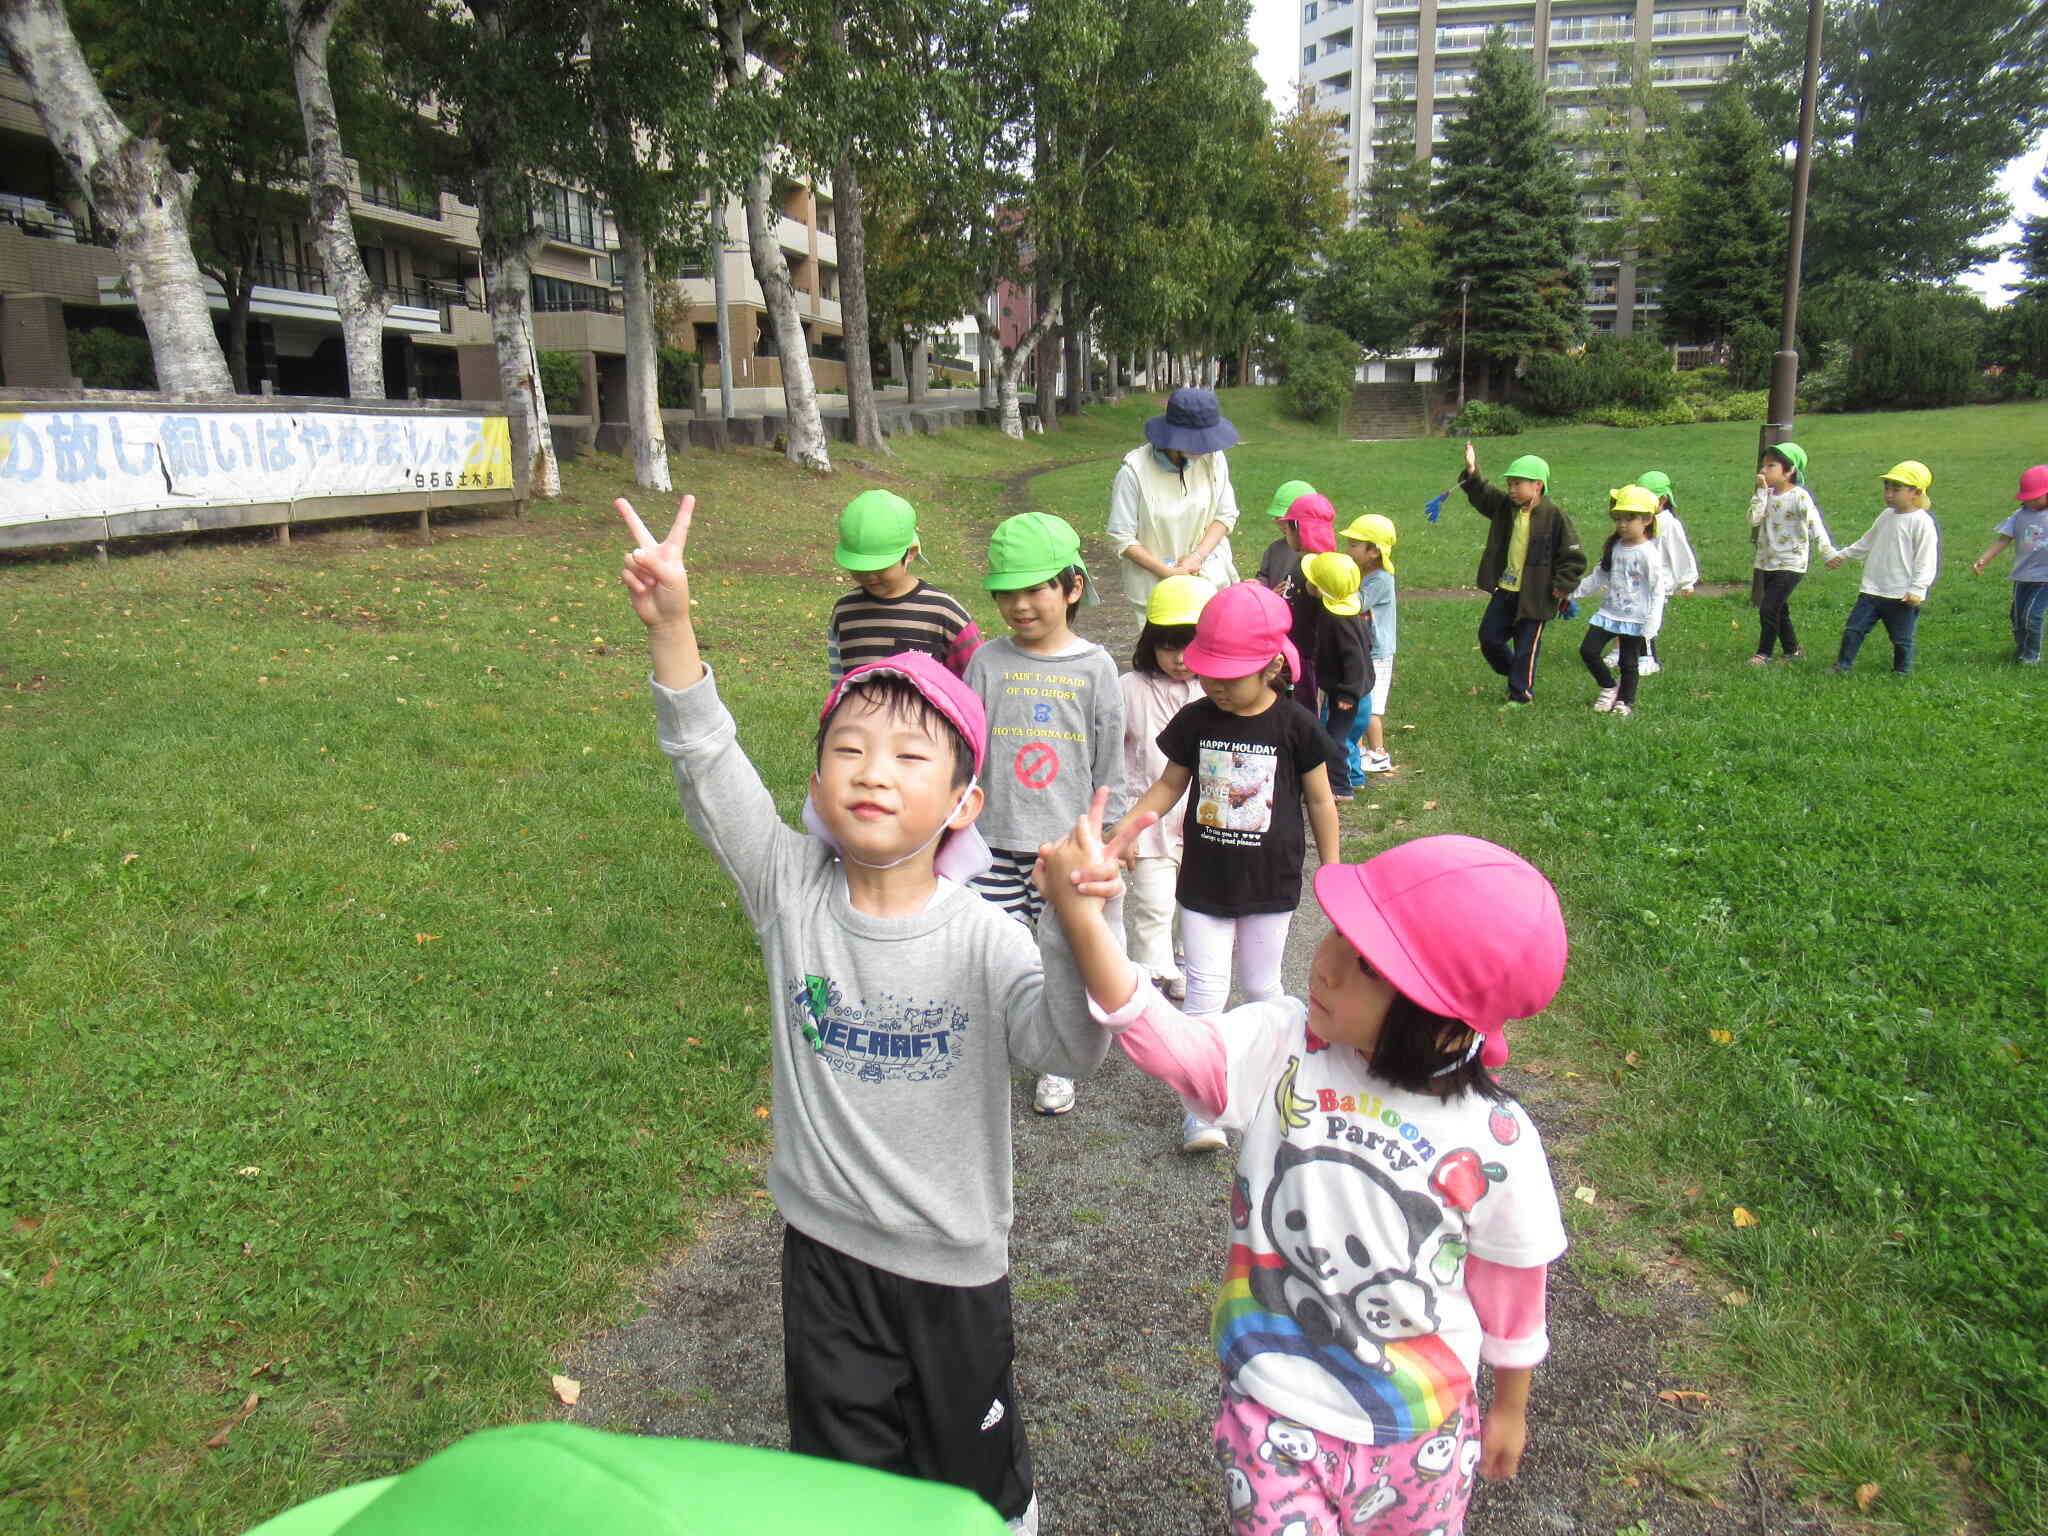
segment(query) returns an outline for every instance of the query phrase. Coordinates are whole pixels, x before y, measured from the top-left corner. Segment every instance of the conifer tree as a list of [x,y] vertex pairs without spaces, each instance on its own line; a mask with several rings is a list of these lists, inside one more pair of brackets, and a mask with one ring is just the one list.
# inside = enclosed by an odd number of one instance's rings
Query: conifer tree
[[1662,297],[1665,325],[1674,336],[1697,341],[1726,341],[1744,322],[1773,326],[1780,312],[1787,235],[1786,206],[1789,191],[1781,162],[1766,139],[1761,122],[1734,88],[1723,86],[1688,128],[1686,154],[1666,210]]
[[1469,106],[1444,135],[1441,169],[1431,189],[1431,224],[1435,234],[1437,327],[1449,351],[1459,344],[1461,280],[1470,280],[1465,329],[1468,373],[1487,379],[1510,374],[1517,359],[1536,352],[1564,350],[1583,339],[1587,328],[1583,310],[1587,273],[1580,259],[1582,230],[1575,177],[1543,107],[1542,95],[1526,57],[1510,49],[1497,31],[1478,54]]

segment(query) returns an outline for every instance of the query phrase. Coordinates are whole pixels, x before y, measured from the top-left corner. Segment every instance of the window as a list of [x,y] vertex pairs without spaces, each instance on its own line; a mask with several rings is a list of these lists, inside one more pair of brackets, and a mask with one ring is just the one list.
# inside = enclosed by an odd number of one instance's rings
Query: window
[[1348,71],[1339,75],[1328,77],[1322,81],[1319,94],[1322,98],[1333,99],[1345,97],[1350,93],[1352,82],[1351,75]]
[[537,312],[585,311],[603,313],[617,312],[618,304],[616,296],[608,289],[558,278],[536,275],[531,280],[532,304]]
[[1323,56],[1327,58],[1333,55],[1349,51],[1352,45],[1352,33],[1348,28],[1340,32],[1331,34],[1323,39],[1321,47]]
[[1307,0],[1302,9],[1302,19],[1304,24],[1311,23],[1317,19],[1318,11],[1316,0]]
[[1373,99],[1377,102],[1412,101],[1416,95],[1417,77],[1415,69],[1383,71],[1376,78]]
[[1412,54],[1418,51],[1419,29],[1413,25],[1382,26],[1377,33],[1374,51],[1376,56]]
[[603,208],[581,191],[552,183],[536,182],[533,189],[534,214],[541,228],[551,239],[593,250],[604,250],[603,232],[605,216]]
[[1694,36],[1747,35],[1747,23],[1744,7],[1737,5],[1693,8],[1658,12],[1653,16],[1651,34],[1653,38]]
[[1592,43],[1634,40],[1634,20],[1631,14],[1612,15],[1580,15],[1552,18],[1550,25],[1549,39],[1552,44]]
[[1302,51],[1302,61],[1304,65],[1313,64],[1317,57],[1317,47],[1312,43],[1305,46]]
[[1469,92],[1474,73],[1471,68],[1437,69],[1433,76],[1433,87],[1435,95],[1439,98],[1464,95]]
[[1723,78],[1737,59],[1733,52],[1691,55],[1671,55],[1651,59],[1650,73],[1653,83],[1712,83]]
[[1484,45],[1489,35],[1497,29],[1503,33],[1509,46],[1531,48],[1534,42],[1534,22],[1509,23],[1471,23],[1443,26],[1436,28],[1436,46],[1439,51],[1455,51],[1476,50]]

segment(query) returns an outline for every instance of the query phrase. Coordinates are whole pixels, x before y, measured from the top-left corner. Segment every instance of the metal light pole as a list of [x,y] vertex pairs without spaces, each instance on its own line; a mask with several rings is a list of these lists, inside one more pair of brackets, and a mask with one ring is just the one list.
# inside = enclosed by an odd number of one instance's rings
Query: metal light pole
[[733,418],[733,373],[731,357],[726,268],[727,246],[726,206],[723,191],[714,193],[716,200],[712,219],[715,322],[719,357],[719,377],[721,400],[721,421],[729,424]]
[[1466,403],[1466,342],[1468,299],[1471,280],[1468,276],[1459,280],[1461,298],[1460,311],[1459,383],[1458,392],[1458,410],[1462,412]]
[[1791,206],[1780,347],[1774,356],[1768,416],[1760,431],[1758,454],[1793,435],[1798,371],[1796,328],[1812,150],[1823,17],[1823,0],[1809,0],[1808,22],[1793,195]]

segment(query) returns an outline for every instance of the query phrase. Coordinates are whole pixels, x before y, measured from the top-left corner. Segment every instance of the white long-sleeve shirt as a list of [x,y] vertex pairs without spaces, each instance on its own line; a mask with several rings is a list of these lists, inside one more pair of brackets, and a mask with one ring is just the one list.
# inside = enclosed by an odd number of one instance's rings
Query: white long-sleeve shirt
[[1836,551],[1815,503],[1803,486],[1793,485],[1775,493],[1759,486],[1749,507],[1749,524],[1759,529],[1753,566],[1758,570],[1805,572],[1808,568],[1810,543],[1817,540],[1824,560],[1834,558]]
[[1657,531],[1654,541],[1670,573],[1673,591],[1689,590],[1699,580],[1699,567],[1684,526],[1675,512],[1665,508],[1657,514]]
[[1841,557],[1866,560],[1860,592],[1877,597],[1924,599],[1938,572],[1938,530],[1928,509],[1911,509],[1901,512],[1887,507],[1861,538],[1838,552]]
[[1671,577],[1655,542],[1647,540],[1633,546],[1616,542],[1609,559],[1597,560],[1572,594],[1574,601],[1605,593],[1602,605],[1590,622],[1612,633],[1654,637],[1660,630],[1666,597],[1671,589]]

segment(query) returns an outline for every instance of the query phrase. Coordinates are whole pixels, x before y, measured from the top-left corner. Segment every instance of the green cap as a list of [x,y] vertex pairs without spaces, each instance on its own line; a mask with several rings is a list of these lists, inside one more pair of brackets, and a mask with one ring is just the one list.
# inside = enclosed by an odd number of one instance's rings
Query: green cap
[[851,571],[875,571],[896,564],[918,540],[915,510],[905,498],[884,489],[873,489],[856,496],[841,513],[838,526],[839,541],[834,556],[837,565]]
[[1672,494],[1672,483],[1668,474],[1660,470],[1652,470],[1643,473],[1636,478],[1635,484],[1649,490],[1657,496],[1670,500],[1675,508],[1675,498]]
[[1516,478],[1547,483],[1550,477],[1550,467],[1544,458],[1531,454],[1524,454],[1511,462],[1504,471],[1504,478]]
[[1060,517],[1047,513],[1019,513],[1001,521],[990,539],[985,589],[993,592],[1023,589],[1044,583],[1070,567],[1079,567],[1086,576],[1086,568],[1080,557],[1080,540],[1074,529]]
[[1283,516],[1295,500],[1303,496],[1316,494],[1315,488],[1306,481],[1292,479],[1278,487],[1267,509],[1267,516],[1277,520]]
[[1777,455],[1792,466],[1796,473],[1803,476],[1807,468],[1808,458],[1805,450],[1795,442],[1789,440],[1775,444],[1764,450],[1766,455]]
[[921,1536],[1003,1536],[1003,1520],[969,1490],[799,1455],[690,1440],[604,1432],[569,1423],[551,1422],[490,1429],[456,1442],[402,1475],[350,1487],[298,1506],[255,1528],[248,1536],[480,1536],[515,1531],[527,1536],[582,1536],[590,1531],[630,1532],[637,1536],[704,1536],[737,1531],[753,1536],[805,1536],[819,1530],[917,1532]]

